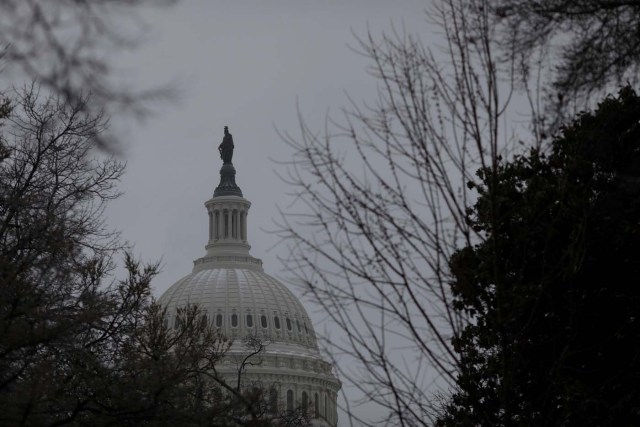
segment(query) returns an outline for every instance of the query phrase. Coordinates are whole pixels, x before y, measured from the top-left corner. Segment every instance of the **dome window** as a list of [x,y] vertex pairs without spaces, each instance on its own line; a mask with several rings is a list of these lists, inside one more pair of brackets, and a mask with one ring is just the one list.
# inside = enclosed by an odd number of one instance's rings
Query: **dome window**
[[287,317],[286,320],[287,330],[292,331],[292,324],[290,318]]
[[222,327],[223,319],[223,318],[222,314],[217,314],[216,319],[215,325],[219,328]]
[[280,321],[278,316],[275,316],[274,319],[274,324],[276,329],[280,329]]
[[304,323],[304,326],[305,334],[308,334],[308,331],[306,323]]
[[246,319],[246,326],[250,328],[253,327],[253,321],[252,316],[251,314],[247,314]]
[[263,328],[267,328],[268,324],[267,326],[267,319],[265,315],[262,315],[261,318],[261,325]]
[[233,327],[237,327],[238,325],[238,318],[237,314],[233,313],[231,317],[231,326]]
[[298,319],[296,319],[296,323],[298,332],[300,333],[301,331],[300,323]]

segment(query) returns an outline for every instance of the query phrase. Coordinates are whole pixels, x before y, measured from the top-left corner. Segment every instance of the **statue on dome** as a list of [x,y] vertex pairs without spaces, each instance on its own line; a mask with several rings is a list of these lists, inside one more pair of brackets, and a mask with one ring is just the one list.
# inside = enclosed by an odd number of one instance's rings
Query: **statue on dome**
[[224,126],[224,135],[222,143],[219,145],[218,149],[220,153],[220,156],[223,161],[223,164],[231,164],[233,155],[234,145],[232,136],[228,130],[228,126]]

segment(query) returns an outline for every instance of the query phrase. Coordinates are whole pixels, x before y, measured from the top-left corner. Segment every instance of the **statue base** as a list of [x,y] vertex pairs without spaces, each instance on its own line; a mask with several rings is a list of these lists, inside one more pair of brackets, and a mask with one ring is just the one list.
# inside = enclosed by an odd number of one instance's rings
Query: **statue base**
[[220,170],[220,175],[221,179],[219,184],[216,188],[214,192],[213,197],[224,196],[236,196],[243,197],[242,190],[236,185],[235,179],[236,171],[232,163],[224,163]]

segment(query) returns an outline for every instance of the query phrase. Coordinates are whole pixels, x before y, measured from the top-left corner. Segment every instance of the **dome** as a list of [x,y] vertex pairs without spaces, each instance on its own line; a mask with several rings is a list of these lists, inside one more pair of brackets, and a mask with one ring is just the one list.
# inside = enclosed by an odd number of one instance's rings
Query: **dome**
[[[180,279],[163,294],[159,301],[167,310],[171,316],[177,307],[189,304],[197,304],[226,337],[233,338],[254,334],[273,343],[279,342],[299,345],[315,355],[318,351],[315,335],[309,316],[299,300],[280,282],[263,272],[254,268],[250,269],[237,262],[235,268],[217,267],[201,269]],[[173,324],[175,318],[169,317],[169,323]]]
[[[262,261],[250,255],[247,234],[247,215],[251,205],[235,182],[236,170],[231,162],[234,146],[232,136],[225,127],[225,136],[219,148],[224,163],[220,171],[221,180],[212,197],[205,204],[208,214],[209,229],[205,255],[194,261],[192,273],[175,282],[159,299],[159,303],[166,308],[168,326],[178,328],[177,309],[189,305],[197,305],[205,312],[210,322],[232,343],[216,371],[221,376],[234,381],[242,374],[242,388],[262,388],[269,399],[269,410],[290,413],[299,407],[306,410],[315,426],[337,426],[337,393],[341,386],[333,371],[333,366],[321,356],[311,321],[301,302],[286,286],[263,271]],[[246,337],[256,338],[265,345],[257,360],[239,374],[237,361],[247,354]]]

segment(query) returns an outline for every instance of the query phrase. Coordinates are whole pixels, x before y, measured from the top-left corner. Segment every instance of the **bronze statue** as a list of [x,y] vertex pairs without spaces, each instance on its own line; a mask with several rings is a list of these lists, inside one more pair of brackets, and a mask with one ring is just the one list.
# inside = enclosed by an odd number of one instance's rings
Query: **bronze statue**
[[232,136],[228,130],[228,126],[224,126],[224,135],[222,143],[219,145],[218,149],[220,153],[220,156],[223,161],[223,164],[231,164],[233,155],[234,145]]

